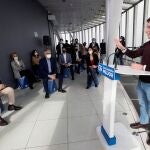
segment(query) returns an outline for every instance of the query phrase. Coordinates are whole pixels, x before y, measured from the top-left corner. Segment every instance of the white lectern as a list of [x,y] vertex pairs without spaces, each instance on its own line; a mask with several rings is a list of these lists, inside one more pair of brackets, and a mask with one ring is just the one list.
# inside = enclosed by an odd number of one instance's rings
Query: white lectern
[[103,64],[99,64],[98,69],[100,74],[101,74],[105,77],[104,80],[104,87],[103,106],[103,119],[102,124],[98,127],[97,128],[97,132],[100,139],[103,145],[106,150],[141,150],[141,147],[137,140],[128,130],[123,124],[119,123],[115,123],[115,112],[116,94],[117,84],[117,80],[120,80],[120,74],[129,75],[150,75],[150,72],[137,70],[133,69],[129,66],[117,66],[117,67],[116,71],[114,68],[107,66]]

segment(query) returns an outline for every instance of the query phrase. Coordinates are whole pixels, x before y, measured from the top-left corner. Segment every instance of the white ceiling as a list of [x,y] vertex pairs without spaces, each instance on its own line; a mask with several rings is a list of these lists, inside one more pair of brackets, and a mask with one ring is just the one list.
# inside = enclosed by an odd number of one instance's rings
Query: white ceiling
[[[105,0],[38,0],[41,4],[42,5],[45,7],[49,14],[55,15],[56,19],[55,24],[59,32],[60,31],[72,31],[81,30],[81,25],[83,28],[87,28],[95,26],[101,23],[105,22]],[[123,9],[127,9],[130,7],[139,0],[124,0],[124,4]]]

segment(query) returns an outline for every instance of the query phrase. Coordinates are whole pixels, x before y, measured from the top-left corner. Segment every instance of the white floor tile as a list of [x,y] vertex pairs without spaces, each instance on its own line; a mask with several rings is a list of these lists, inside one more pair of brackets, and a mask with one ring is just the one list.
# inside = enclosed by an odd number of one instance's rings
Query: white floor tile
[[40,147],[28,148],[25,150],[67,150],[67,144],[64,144],[60,145],[46,146]]
[[86,101],[88,102],[83,101],[85,102],[82,101],[78,102],[80,101],[75,101],[68,104],[68,116],[71,117],[77,117],[82,116],[91,115],[95,114],[96,116],[96,112],[94,108],[92,103],[89,101],[90,102]]
[[33,130],[32,134],[29,140],[28,147],[44,146],[49,145],[58,144],[62,144],[67,143],[67,119],[59,119],[55,120],[43,121],[38,121],[35,126]]
[[62,101],[58,101],[54,102],[53,100],[53,102],[49,101],[46,101],[43,105],[42,109],[38,118],[38,120],[43,120],[54,119],[67,118],[67,106],[66,102]]
[[68,125],[69,123],[68,130],[69,138],[69,142],[75,142],[83,140],[88,140],[97,139],[98,137],[96,133],[96,128],[99,124],[100,123],[99,118],[95,115],[91,116],[84,117],[74,118],[70,118],[68,122],[69,122]]
[[11,123],[11,124],[7,126],[2,128],[0,132],[0,150],[5,150],[20,149],[25,148],[34,125],[34,123],[28,123],[22,122],[24,123]]
[[87,141],[74,143],[70,143],[69,146],[69,150],[104,150],[102,146],[101,145],[100,141],[98,140],[94,140],[92,141]]

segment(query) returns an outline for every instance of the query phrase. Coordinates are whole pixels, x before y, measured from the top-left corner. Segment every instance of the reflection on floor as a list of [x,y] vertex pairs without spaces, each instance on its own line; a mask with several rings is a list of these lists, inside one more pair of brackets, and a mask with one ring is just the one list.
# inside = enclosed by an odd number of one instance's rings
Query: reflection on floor
[[[67,93],[63,94],[57,92],[52,95],[50,99],[45,100],[42,86],[39,82],[33,91],[28,89],[24,90],[16,90],[17,99],[17,103],[23,105],[25,108],[18,112],[6,112],[2,115],[11,122],[7,127],[0,127],[0,150],[66,150],[103,150],[103,149],[96,133],[96,128],[100,123],[102,119],[102,107],[103,85],[103,78],[100,79],[100,84],[98,88],[93,87],[90,89],[85,89],[86,85],[86,74],[82,72],[81,75],[76,75],[75,81],[68,79],[65,80],[65,88],[67,91]],[[135,121],[137,115],[133,115],[134,109],[133,111],[129,99],[125,93],[121,84],[118,83],[117,97],[116,110],[116,121],[124,123],[131,132],[134,132],[129,128],[129,124]],[[144,134],[141,136],[137,136],[137,138],[141,144],[142,150],[146,149],[145,138]]]

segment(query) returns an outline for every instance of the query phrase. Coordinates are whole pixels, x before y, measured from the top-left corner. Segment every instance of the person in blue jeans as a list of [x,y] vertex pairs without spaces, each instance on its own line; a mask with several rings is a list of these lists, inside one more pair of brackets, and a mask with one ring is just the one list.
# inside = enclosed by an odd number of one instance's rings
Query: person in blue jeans
[[94,53],[92,48],[89,48],[88,50],[87,59],[86,57],[87,67],[87,85],[86,89],[89,89],[91,86],[92,82],[94,82],[96,88],[97,86],[98,88],[98,84],[97,69],[99,61],[98,56],[98,55]]
[[[149,130],[150,128],[150,76],[145,76],[141,75],[143,76],[139,76],[139,79],[137,87],[137,91],[139,100],[140,108],[140,120],[139,122],[133,123],[129,126],[134,129],[144,128]],[[134,69],[149,71],[150,71],[150,17],[149,19],[148,17],[146,26],[145,31],[149,40],[148,42],[144,43],[141,47],[134,51],[132,51],[123,46],[119,40],[117,38],[115,41],[117,48],[121,49],[123,53],[127,55],[127,56],[132,58],[141,57],[141,62],[140,64],[134,63],[131,64],[131,67]],[[150,136],[148,132],[147,144],[150,145]]]

